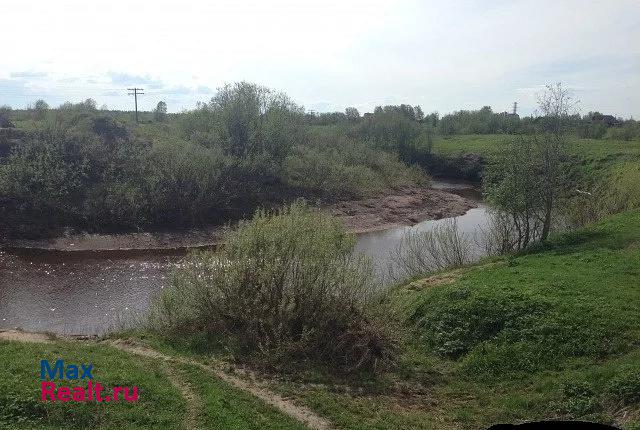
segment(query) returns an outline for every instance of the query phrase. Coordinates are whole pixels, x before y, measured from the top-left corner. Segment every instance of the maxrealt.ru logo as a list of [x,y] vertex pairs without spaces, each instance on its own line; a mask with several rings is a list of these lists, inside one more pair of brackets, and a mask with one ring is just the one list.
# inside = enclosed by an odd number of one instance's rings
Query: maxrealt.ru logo
[[[111,388],[105,387],[98,382],[94,381],[93,370],[94,372],[93,364],[80,364],[80,366],[72,364],[65,365],[64,360],[58,359],[52,367],[48,360],[41,360],[40,365],[41,393],[41,401],[80,402],[107,402],[123,400],[130,402],[134,402],[138,400],[138,387],[135,386],[131,388],[127,387],[115,386]],[[62,380],[71,380],[86,381],[86,386],[77,385],[76,386],[57,384],[52,380]]]

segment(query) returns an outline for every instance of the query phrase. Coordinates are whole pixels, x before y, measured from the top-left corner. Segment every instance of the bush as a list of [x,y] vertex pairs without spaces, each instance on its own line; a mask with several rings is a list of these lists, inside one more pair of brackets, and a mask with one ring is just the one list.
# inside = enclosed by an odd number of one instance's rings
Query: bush
[[610,129],[609,133],[609,137],[613,139],[619,140],[630,141],[635,139],[640,138],[640,125],[635,121],[631,120],[626,122],[620,127],[615,127]]
[[11,128],[15,127],[11,120],[10,115],[11,117],[11,108],[8,106],[0,106],[0,128]]
[[44,234],[47,230],[66,225],[89,227],[99,226],[106,227],[135,225],[143,220],[141,186],[142,165],[146,146],[144,142],[130,138],[128,130],[108,117],[72,116],[48,125],[27,137],[21,144],[15,146],[6,163],[0,166],[0,194],[14,202],[10,216],[17,224],[30,224],[44,231],[30,231]]
[[178,140],[173,142],[155,145],[148,154],[144,169],[147,173],[144,178],[145,197],[149,203],[149,218],[155,224],[168,224],[174,226],[184,226],[205,223],[222,212],[222,174],[230,161],[220,151],[188,142]]
[[195,254],[175,273],[171,287],[156,300],[150,319],[152,328],[163,334],[205,336],[211,345],[226,348],[239,359],[277,367],[287,366],[300,360],[328,365],[338,371],[375,370],[389,360],[392,347],[390,336],[366,311],[372,294],[372,273],[370,263],[353,255],[354,239],[336,220],[312,210],[303,203],[298,202],[271,215],[259,210],[254,217],[226,235],[220,250]]
[[303,109],[295,104],[284,93],[277,93],[269,89],[245,82],[240,82],[233,85],[227,85],[219,89],[215,97],[207,104],[202,104],[194,111],[181,115],[179,122],[185,137],[207,146],[216,146],[222,148],[226,154],[241,158],[267,153],[271,157],[280,161],[284,159],[294,144],[304,140]]
[[482,134],[505,133],[512,134],[524,131],[524,127],[519,117],[520,116],[503,113],[494,113],[488,105],[479,110],[463,110],[444,115],[438,122],[438,131],[440,135],[447,136],[458,134]]
[[353,198],[369,196],[394,187],[412,185],[425,182],[425,175],[416,168],[410,168],[400,161],[395,155],[369,147],[365,143],[335,135],[314,137],[308,145],[297,145],[292,154],[285,160],[284,181],[291,186],[308,190],[325,199]]
[[580,138],[591,139],[601,139],[605,136],[607,132],[607,128],[604,124],[600,123],[586,123],[578,126],[577,133]]
[[471,261],[471,250],[472,242],[469,235],[459,230],[455,218],[450,218],[442,221],[431,230],[420,232],[409,231],[404,234],[390,256],[394,269],[390,269],[392,278],[399,279],[412,277],[447,268],[463,266]]
[[397,154],[400,159],[408,163],[417,163],[426,162],[430,154],[432,145],[432,132],[431,128],[424,126],[400,108],[393,106],[386,106],[382,108],[376,108],[374,114],[366,117],[349,131],[350,136],[364,141],[373,147]]

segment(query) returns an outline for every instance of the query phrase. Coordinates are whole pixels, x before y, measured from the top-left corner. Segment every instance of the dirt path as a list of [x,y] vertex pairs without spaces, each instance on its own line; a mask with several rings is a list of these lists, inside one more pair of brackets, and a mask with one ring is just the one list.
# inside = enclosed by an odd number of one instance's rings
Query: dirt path
[[[100,341],[98,342],[115,348],[129,354],[160,360],[170,363],[177,363],[199,367],[228,384],[238,389],[254,396],[292,418],[304,424],[314,430],[329,430],[334,428],[327,420],[308,409],[295,404],[291,401],[254,382],[245,380],[225,372],[218,366],[207,365],[196,360],[177,356],[170,356],[148,347],[123,340],[118,339]],[[189,384],[185,382],[185,378],[181,378],[178,372],[169,366],[166,374],[171,383],[178,389],[187,403],[187,412],[183,420],[183,427],[187,430],[194,430],[198,428],[198,417],[203,407],[202,400]],[[16,330],[0,330],[0,340],[13,341],[29,343],[52,343],[52,337],[46,334],[25,332]],[[69,338],[64,340],[91,342],[95,341]]]
[[28,343],[51,343],[51,337],[45,334],[39,333],[34,333],[26,332],[18,330],[0,330],[0,340],[11,341],[23,342]]
[[165,372],[167,377],[174,387],[178,389],[185,400],[187,410],[182,422],[182,427],[186,430],[195,430],[199,429],[198,422],[198,417],[203,409],[202,400],[193,389],[177,371],[170,366],[167,366]]
[[104,341],[114,347],[128,353],[167,361],[196,366],[211,373],[228,384],[238,389],[246,392],[260,399],[267,404],[278,409],[285,414],[304,424],[314,430],[329,430],[333,428],[327,420],[308,409],[295,404],[291,401],[271,391],[252,382],[250,382],[229,374],[217,367],[204,364],[195,360],[182,357],[174,357],[166,355],[160,352],[146,347],[121,340]]

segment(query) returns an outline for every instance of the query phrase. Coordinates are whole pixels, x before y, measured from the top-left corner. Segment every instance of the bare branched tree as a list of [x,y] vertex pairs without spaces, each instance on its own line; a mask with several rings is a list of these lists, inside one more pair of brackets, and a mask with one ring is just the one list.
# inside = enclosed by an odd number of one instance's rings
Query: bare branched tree
[[563,167],[563,161],[567,159],[565,126],[569,116],[577,107],[578,102],[570,90],[558,83],[554,85],[547,85],[545,90],[537,95],[540,110],[550,127],[544,135],[539,146],[539,153],[541,164],[541,173],[543,196],[543,210],[541,240],[546,240],[550,232],[555,208],[559,195],[565,187],[567,179],[566,171]]
[[410,277],[450,267],[458,267],[471,262],[471,248],[473,243],[469,235],[460,231],[455,218],[449,218],[429,231],[421,232],[407,231],[391,254],[390,259],[396,273],[391,273],[392,278]]

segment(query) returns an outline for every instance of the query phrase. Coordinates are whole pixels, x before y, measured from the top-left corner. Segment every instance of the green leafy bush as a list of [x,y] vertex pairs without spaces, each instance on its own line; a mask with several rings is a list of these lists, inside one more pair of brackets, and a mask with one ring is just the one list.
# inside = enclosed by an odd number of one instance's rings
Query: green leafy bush
[[601,139],[605,136],[607,132],[607,128],[603,123],[594,122],[581,124],[577,128],[577,133],[580,138],[589,139]]
[[372,148],[361,141],[345,138],[335,134],[329,136],[313,137],[309,144],[296,146],[293,152],[286,160],[284,166],[284,181],[292,186],[309,190],[323,198],[328,199],[348,198],[369,196],[390,188],[426,182],[426,176],[417,168],[409,168],[392,154]]
[[640,125],[637,121],[631,120],[625,122],[622,126],[618,127],[614,127],[609,130],[609,138],[619,140],[629,141],[640,138]]
[[226,348],[238,358],[275,366],[286,366],[305,361],[326,364],[339,371],[374,370],[389,360],[392,347],[390,337],[384,328],[368,315],[367,307],[372,294],[372,271],[367,261],[353,255],[354,238],[335,220],[319,213],[298,202],[271,215],[260,211],[254,217],[226,235],[218,251],[195,254],[175,273],[171,288],[163,292],[156,302],[150,318],[151,324],[161,334],[179,336],[205,334],[211,344]]

